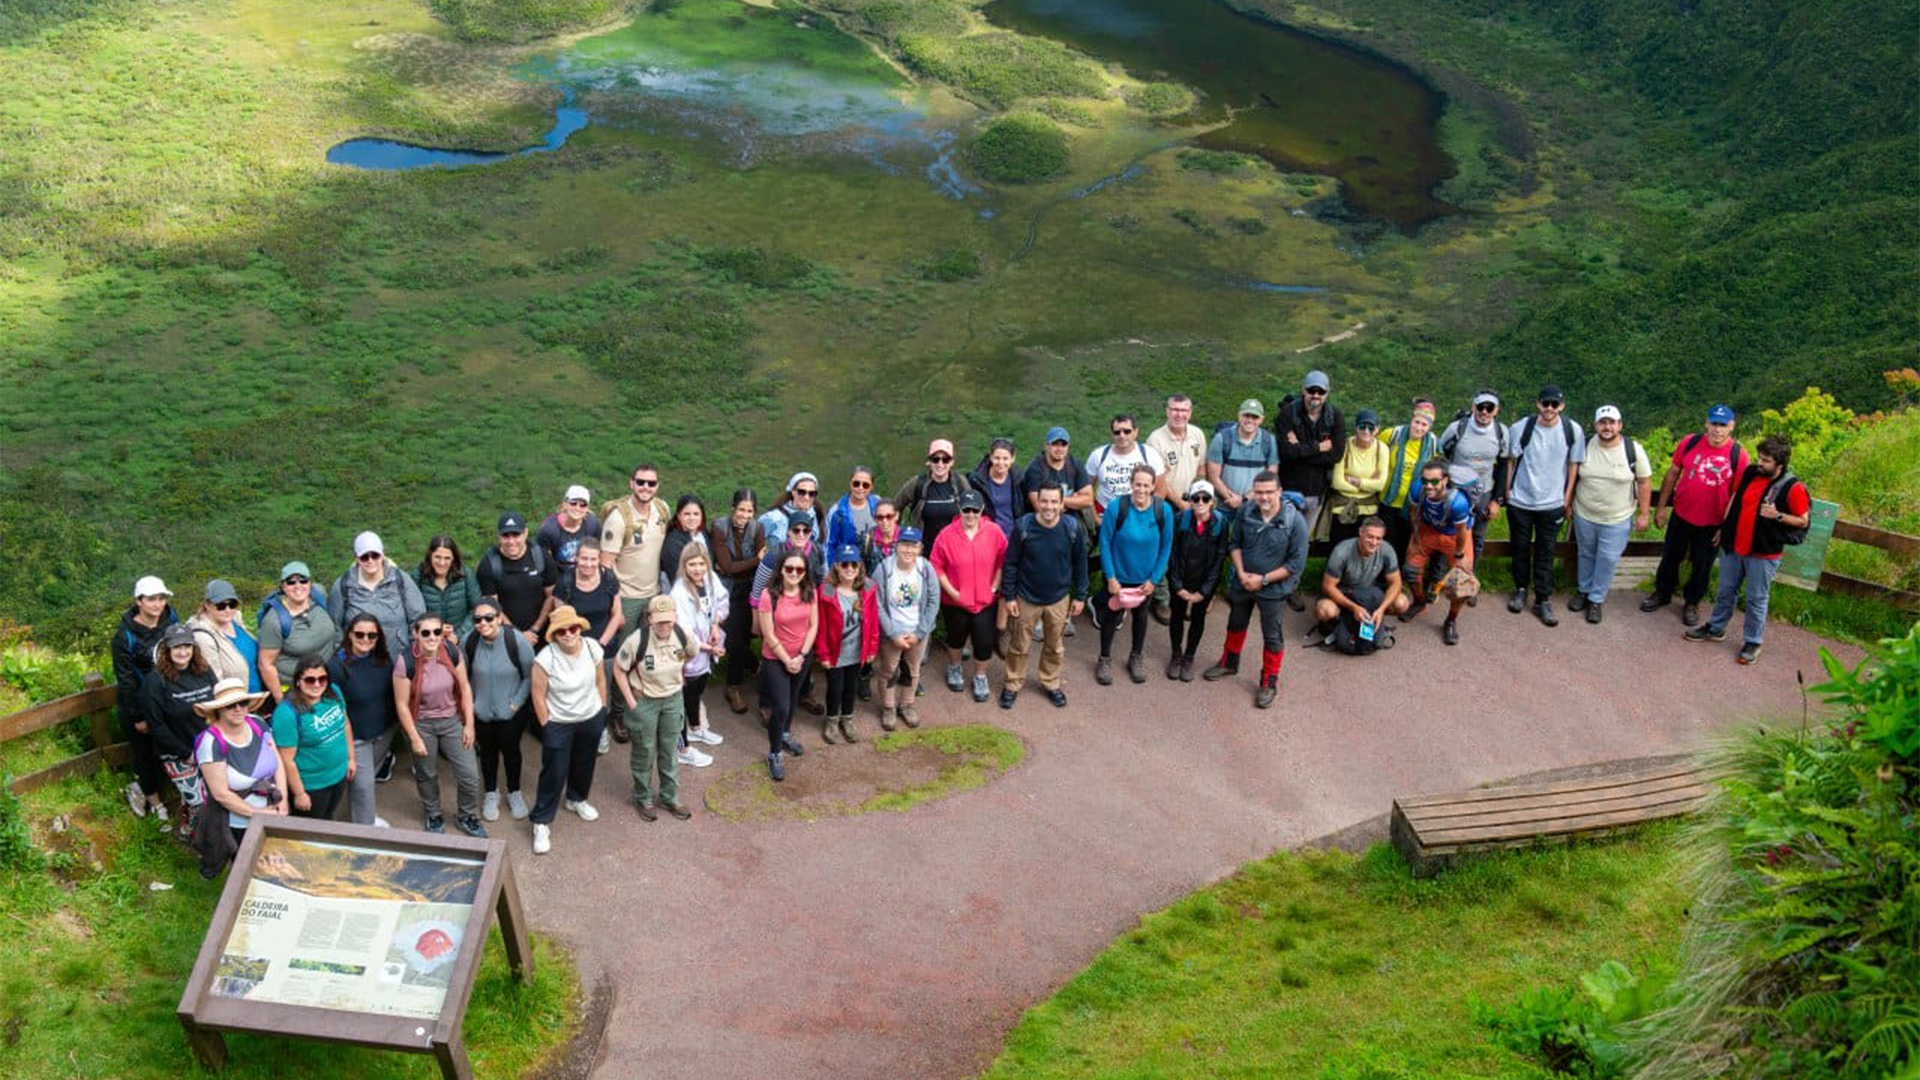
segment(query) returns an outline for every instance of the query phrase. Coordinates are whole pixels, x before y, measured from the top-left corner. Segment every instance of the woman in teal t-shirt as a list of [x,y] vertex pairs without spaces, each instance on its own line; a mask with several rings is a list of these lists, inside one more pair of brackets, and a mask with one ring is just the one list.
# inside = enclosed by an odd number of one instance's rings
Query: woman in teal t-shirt
[[292,811],[297,816],[331,820],[355,770],[345,703],[339,692],[331,687],[326,660],[319,656],[306,656],[297,662],[290,690],[272,715],[272,736],[283,761]]

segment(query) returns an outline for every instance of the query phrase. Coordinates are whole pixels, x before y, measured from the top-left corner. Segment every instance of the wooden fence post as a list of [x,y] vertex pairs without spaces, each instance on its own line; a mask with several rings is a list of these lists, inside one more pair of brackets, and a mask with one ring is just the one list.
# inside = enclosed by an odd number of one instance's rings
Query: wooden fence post
[[[104,708],[89,715],[89,722],[93,747],[103,752],[117,741],[113,725],[112,710]],[[103,675],[89,672],[83,679],[84,688],[89,691],[103,689],[106,684]]]

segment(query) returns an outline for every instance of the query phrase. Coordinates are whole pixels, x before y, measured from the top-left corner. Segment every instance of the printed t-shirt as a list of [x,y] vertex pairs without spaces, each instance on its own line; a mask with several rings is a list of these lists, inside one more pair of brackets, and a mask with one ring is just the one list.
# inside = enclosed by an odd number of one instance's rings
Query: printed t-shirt
[[1731,437],[1724,446],[1715,449],[1704,436],[1699,438],[1689,454],[1685,449],[1688,439],[1683,438],[1672,455],[1671,466],[1681,472],[1672,496],[1673,513],[1690,524],[1702,527],[1716,527],[1722,522],[1736,481],[1746,465],[1746,453]]
[[541,524],[534,541],[547,553],[548,561],[553,563],[562,571],[570,571],[575,564],[581,540],[598,537],[602,531],[598,516],[589,511],[576,531],[568,532],[562,525],[558,514],[551,515]]
[[1623,436],[1613,448],[1607,448],[1596,439],[1590,444],[1575,487],[1574,510],[1583,519],[1593,524],[1614,525],[1631,520],[1637,508],[1634,480],[1650,477],[1650,464],[1643,446],[1635,444],[1635,461],[1630,469],[1627,461],[1626,440]]
[[861,649],[863,596],[859,593],[847,593],[837,588],[834,592],[840,611],[842,623],[841,647],[834,666],[843,667],[859,662]]
[[1446,498],[1437,501],[1426,499],[1424,492],[1424,481],[1416,481],[1410,493],[1409,508],[1422,523],[1443,535],[1452,536],[1460,526],[1472,526],[1471,502],[1457,490],[1450,491]]
[[534,663],[548,673],[547,689],[548,723],[580,723],[590,720],[606,706],[599,692],[597,677],[605,655],[598,641],[583,637],[579,651],[569,656],[558,644],[549,644],[536,654]]
[[1169,492],[1183,499],[1193,480],[1199,477],[1207,454],[1208,442],[1205,436],[1196,426],[1189,424],[1182,436],[1174,437],[1169,426],[1163,424],[1152,432],[1145,441],[1147,446],[1159,455],[1163,464]]
[[291,695],[284,698],[273,714],[272,725],[273,741],[279,747],[296,747],[294,762],[300,773],[304,787],[309,790],[328,787],[345,779],[350,748],[345,705],[338,692],[330,688],[310,710],[296,710]]
[[1117,451],[1109,444],[1096,448],[1087,459],[1085,471],[1094,478],[1095,487],[1094,491],[1096,507],[1104,509],[1108,504],[1130,496],[1132,471],[1136,465],[1146,464],[1157,478],[1166,468],[1158,452],[1138,442],[1132,450],[1124,453]]

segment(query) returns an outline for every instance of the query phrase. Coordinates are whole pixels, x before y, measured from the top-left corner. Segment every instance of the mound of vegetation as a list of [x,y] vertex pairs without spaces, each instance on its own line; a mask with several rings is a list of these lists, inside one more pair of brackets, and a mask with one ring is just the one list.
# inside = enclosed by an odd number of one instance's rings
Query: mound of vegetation
[[1155,82],[1129,89],[1124,95],[1124,99],[1129,106],[1154,116],[1169,116],[1183,113],[1192,108],[1196,100],[1194,94],[1187,88],[1177,83]]
[[1030,97],[1098,97],[1106,95],[1105,81],[1098,69],[1083,56],[1055,42],[1008,33],[991,33],[957,38],[916,33],[899,38],[898,47],[903,61],[921,73],[949,84],[986,105],[1003,108]]
[[979,173],[989,180],[1005,183],[1028,183],[1047,179],[1065,172],[1069,161],[1068,141],[1064,130],[1044,117],[1028,112],[1001,117],[988,126],[975,140],[971,148],[972,161]]
[[479,42],[520,42],[606,22],[629,7],[632,0],[431,0],[432,9],[464,40]]
[[914,264],[914,270],[917,276],[926,281],[949,283],[978,278],[982,272],[982,260],[978,251],[964,247],[953,247],[939,252]]

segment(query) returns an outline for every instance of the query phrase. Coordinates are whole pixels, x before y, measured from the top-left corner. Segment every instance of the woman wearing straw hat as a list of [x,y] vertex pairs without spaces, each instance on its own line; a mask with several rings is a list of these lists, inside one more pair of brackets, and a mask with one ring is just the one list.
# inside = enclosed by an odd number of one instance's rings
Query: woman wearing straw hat
[[565,807],[587,822],[598,819],[598,811],[588,800],[597,758],[597,745],[606,722],[608,679],[600,643],[582,634],[589,622],[568,605],[559,605],[548,614],[547,645],[535,656],[531,692],[543,752],[542,765],[532,814],[534,854],[547,854],[551,849],[550,828],[564,798]]
[[[288,812],[282,761],[265,726],[255,714],[268,695],[249,692],[244,681],[228,677],[216,684],[212,697],[192,707],[210,723],[197,739],[195,754],[206,793],[225,814],[236,844],[251,816],[285,816]],[[195,840],[201,843],[201,873],[210,879],[218,874],[221,863],[232,859],[232,851],[207,842],[207,828],[196,828]]]

